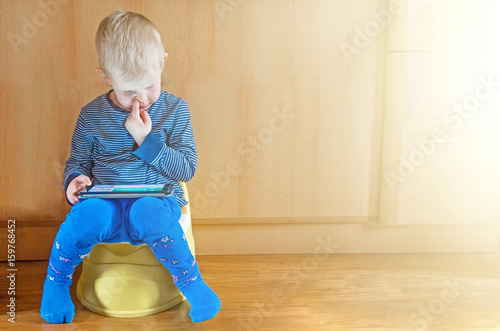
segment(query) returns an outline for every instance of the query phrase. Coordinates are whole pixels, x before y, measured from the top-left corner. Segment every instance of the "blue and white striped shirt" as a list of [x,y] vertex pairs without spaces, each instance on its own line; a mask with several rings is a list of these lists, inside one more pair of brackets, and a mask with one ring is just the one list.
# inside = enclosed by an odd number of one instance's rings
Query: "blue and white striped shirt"
[[192,130],[188,105],[184,100],[162,90],[157,101],[149,107],[147,111],[152,121],[152,130],[139,147],[124,125],[130,112],[114,104],[109,97],[111,90],[99,96],[81,109],[72,138],[71,154],[66,163],[64,184],[65,192],[72,179],[79,175],[86,175],[96,184],[173,184],[174,196],[181,206],[188,204],[183,198],[183,192],[178,181],[188,182],[194,175],[197,165],[197,153]]

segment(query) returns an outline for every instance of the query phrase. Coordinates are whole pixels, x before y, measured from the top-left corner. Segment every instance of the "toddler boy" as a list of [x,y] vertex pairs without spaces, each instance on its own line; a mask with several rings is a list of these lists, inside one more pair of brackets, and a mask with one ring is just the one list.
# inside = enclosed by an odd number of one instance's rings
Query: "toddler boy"
[[[134,245],[146,243],[156,257],[171,273],[175,283],[191,305],[190,315],[193,322],[201,322],[212,318],[220,311],[220,299],[202,279],[198,266],[189,248],[179,220],[181,215],[180,208],[186,204],[179,181],[188,182],[194,175],[197,164],[197,156],[188,107],[184,100],[161,90],[161,73],[167,56],[162,45],[159,33],[151,21],[139,14],[120,10],[108,16],[100,23],[96,36],[96,45],[100,66],[97,71],[113,89],[90,102],[80,112],[72,139],[71,154],[66,163],[64,183],[67,201],[73,206],[58,232],[52,249],[43,290],[41,317],[51,323],[68,323],[72,321],[75,309],[69,291],[74,270],[96,243],[129,242]],[[78,193],[92,183],[97,184],[172,184],[174,191],[173,196],[165,198],[144,197],[136,198],[78,200]]]

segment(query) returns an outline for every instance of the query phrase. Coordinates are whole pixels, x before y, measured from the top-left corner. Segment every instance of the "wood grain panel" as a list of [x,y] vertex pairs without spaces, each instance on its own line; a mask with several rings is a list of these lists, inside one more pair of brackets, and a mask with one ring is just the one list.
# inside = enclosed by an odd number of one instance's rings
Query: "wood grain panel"
[[[190,305],[187,301],[162,313],[134,318],[112,318],[96,314],[83,307],[77,298],[74,284],[70,289],[76,312],[73,322],[69,325],[53,326],[44,321],[40,316],[40,303],[47,266],[47,261],[33,261],[20,263],[16,279],[16,329],[121,330],[141,330],[146,325],[151,328],[165,330],[269,330],[277,331],[400,330],[496,330],[500,324],[498,292],[500,288],[498,276],[500,264],[497,254],[419,254],[369,255],[357,254],[313,255],[207,256],[197,258],[204,278],[221,299],[222,307],[216,318],[194,326],[189,316]],[[77,266],[74,276],[75,281],[80,276],[81,270]],[[2,285],[8,288],[6,279]],[[7,270],[4,262],[0,267]],[[5,301],[10,299],[4,293]],[[7,318],[2,325],[8,325]]]
[[478,50],[485,51],[500,50],[498,43],[491,40],[496,40],[497,31],[500,27],[498,16],[500,12],[500,2],[492,0],[462,0],[458,1],[452,0],[429,1],[421,0],[389,0],[399,4],[398,13],[394,15],[391,23],[388,27],[387,40],[387,51],[463,51]]
[[[95,32],[100,21],[118,7],[144,14],[158,27],[166,50],[169,54],[164,73],[163,89],[188,100],[199,154],[199,166],[194,180],[189,184],[194,217],[207,218],[374,217],[377,213],[381,120],[385,30],[349,62],[339,47],[342,42],[353,43],[356,29],[363,29],[372,18],[369,13],[385,6],[385,0],[352,2],[347,0],[313,1],[258,0],[237,2],[223,1],[59,1],[46,8],[36,0],[18,1],[1,0],[0,91],[3,105],[1,131],[0,217],[31,221],[64,218],[69,209],[65,201],[62,186],[64,164],[69,156],[71,137],[80,108],[109,89],[95,72],[97,64],[94,42]],[[25,39],[18,44],[12,42],[13,34]]]
[[[500,323],[498,294],[500,287],[498,276],[500,264],[497,254],[477,254],[396,254],[392,255],[360,254],[333,254],[234,256],[207,256],[197,257],[203,277],[209,286],[217,293],[222,303],[222,309],[216,317],[201,324],[194,325],[189,317],[190,305],[186,301],[164,312],[136,318],[112,318],[93,313],[81,305],[77,298],[74,285],[69,289],[75,306],[75,317],[71,324],[55,326],[44,321],[40,316],[40,304],[44,279],[47,268],[47,261],[20,262],[16,278],[16,311],[15,328],[8,324],[6,317],[2,325],[21,330],[50,330],[54,329],[77,330],[141,330],[146,327],[163,330],[270,330],[274,331],[403,330],[497,330]],[[78,280],[82,269],[77,266],[73,278]],[[8,269],[6,263],[0,263],[2,270]],[[6,290],[2,298],[9,301]],[[5,277],[1,286],[8,287]]]
[[[498,252],[500,226],[496,224],[471,224],[411,225],[387,227],[380,225],[373,219],[350,219],[338,220],[334,223],[322,220],[315,222],[298,219],[273,219],[267,218],[249,220],[207,219],[193,220],[193,234],[196,246],[196,255],[273,254],[314,254],[319,249],[333,253],[416,253],[457,252]],[[16,222],[15,261],[38,260],[48,260],[53,242],[59,228],[58,221],[33,221],[29,222]],[[7,249],[0,250],[0,261],[7,261]],[[5,242],[8,234],[0,231],[0,241]]]
[[485,0],[473,1],[413,1],[403,0],[400,13],[394,19],[387,32],[384,124],[379,223],[388,225],[417,224],[499,223],[499,208],[497,203],[500,187],[498,168],[500,158],[495,151],[500,142],[498,131],[498,108],[500,104],[497,88],[492,88],[490,83],[500,78],[498,61],[499,49],[496,36],[500,7],[498,2]]

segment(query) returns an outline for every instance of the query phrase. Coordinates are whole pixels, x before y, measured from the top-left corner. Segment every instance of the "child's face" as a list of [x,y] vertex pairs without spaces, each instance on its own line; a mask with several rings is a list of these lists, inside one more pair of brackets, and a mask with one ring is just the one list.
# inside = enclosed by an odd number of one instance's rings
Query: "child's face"
[[138,99],[140,103],[140,110],[147,110],[158,99],[161,92],[161,70],[150,70],[144,77],[135,79],[126,79],[119,75],[112,75],[107,82],[113,87],[116,98],[120,104],[121,107],[130,111],[132,110],[133,103],[134,99]]

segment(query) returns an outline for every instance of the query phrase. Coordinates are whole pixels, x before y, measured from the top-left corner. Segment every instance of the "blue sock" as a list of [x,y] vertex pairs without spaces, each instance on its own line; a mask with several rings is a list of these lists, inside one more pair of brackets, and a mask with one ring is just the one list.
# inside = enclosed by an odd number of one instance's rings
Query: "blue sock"
[[90,251],[93,245],[77,241],[76,243],[60,229],[56,236],[49,261],[49,265],[47,269],[47,276],[44,283],[41,307],[41,317],[48,322],[53,323],[71,323],[75,314],[75,308],[70,295],[69,289],[72,282],[72,276],[76,267],[85,257]]
[[190,316],[193,322],[201,322],[213,318],[219,311],[221,307],[221,303],[218,297],[215,293],[204,281],[200,273],[199,268],[190,250],[184,234],[179,223],[176,223],[169,231],[170,233],[164,237],[153,240],[146,239],[145,241],[159,261],[169,270],[172,275],[176,285],[191,305]]

